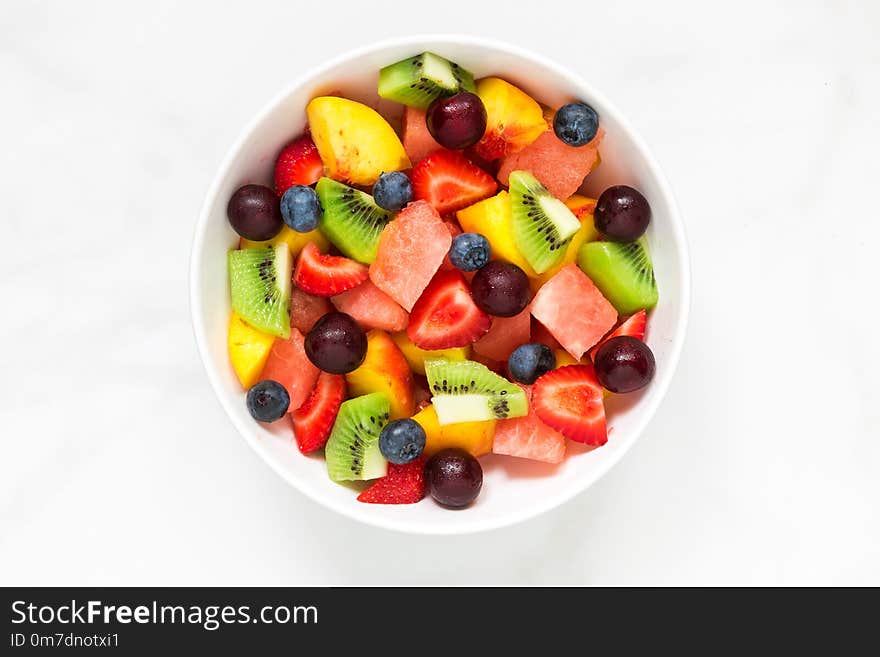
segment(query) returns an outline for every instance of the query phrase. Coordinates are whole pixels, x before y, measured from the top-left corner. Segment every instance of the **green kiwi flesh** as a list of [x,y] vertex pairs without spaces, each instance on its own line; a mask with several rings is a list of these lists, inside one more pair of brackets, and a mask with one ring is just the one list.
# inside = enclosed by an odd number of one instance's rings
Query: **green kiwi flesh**
[[378,440],[382,428],[387,424],[390,412],[389,398],[383,393],[372,393],[350,399],[341,404],[329,438],[325,447],[326,464],[329,476],[333,481],[366,480],[383,477],[387,472],[387,463],[380,451]]
[[594,242],[583,244],[578,254],[578,266],[586,274],[621,315],[628,315],[643,309],[652,309],[658,301],[658,292],[652,264],[644,237],[637,241],[629,243],[604,242]]
[[526,416],[528,410],[528,403],[524,390],[495,373],[482,364],[470,360],[454,361],[443,359],[430,359],[424,363],[430,390],[433,394],[432,401],[440,425]]
[[258,330],[286,339],[290,336],[291,257],[289,248],[285,242],[274,246],[249,248],[229,251],[228,262],[232,307],[242,318]]
[[323,212],[318,228],[336,248],[346,256],[365,264],[370,264],[375,260],[380,236],[385,226],[391,219],[392,213],[381,208],[374,203],[373,196],[326,177],[322,177],[317,183],[316,190]]
[[570,240],[580,227],[580,222],[563,202],[552,195],[531,173],[524,171],[513,171],[509,177],[509,189],[512,212],[512,222],[514,242],[518,250],[538,274],[544,273],[562,260]]
[[419,109],[426,109],[437,97],[452,95],[463,90],[472,92],[476,91],[473,75],[455,63],[430,52],[424,52],[419,55],[392,64],[381,69],[379,74],[378,93],[380,97]]

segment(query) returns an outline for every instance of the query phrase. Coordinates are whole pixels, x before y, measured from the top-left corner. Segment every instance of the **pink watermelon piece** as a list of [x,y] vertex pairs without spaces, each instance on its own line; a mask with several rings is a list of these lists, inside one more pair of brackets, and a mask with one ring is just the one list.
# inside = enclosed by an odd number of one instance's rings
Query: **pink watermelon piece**
[[527,308],[519,314],[509,318],[493,317],[489,332],[472,345],[474,351],[488,358],[498,361],[506,361],[513,350],[517,347],[530,341],[531,325],[531,317],[530,312]]
[[402,142],[405,150],[413,166],[430,154],[441,147],[434,139],[428,130],[426,123],[426,112],[407,106],[402,121]]
[[388,223],[381,234],[376,259],[370,266],[370,278],[374,284],[409,312],[442,264],[449,250],[452,239],[449,229],[434,208],[425,201],[421,200],[408,204],[394,220]]
[[[453,238],[462,233],[462,231],[457,222],[453,219],[446,219],[444,222],[449,230],[451,238]],[[455,269],[450,260],[447,254],[440,268],[442,270],[448,270]],[[471,274],[472,279],[473,273],[471,272],[462,272],[469,281],[467,274]]]
[[349,314],[365,329],[375,328],[393,332],[404,330],[408,324],[408,314],[401,306],[369,280],[352,289],[332,297],[333,304],[339,311]]
[[520,386],[525,390],[529,403],[529,411],[527,416],[497,421],[493,445],[493,453],[507,455],[550,463],[560,463],[565,455],[566,444],[565,437],[559,432],[545,424],[535,413],[531,400],[532,386]]
[[531,327],[530,341],[544,344],[552,350],[560,349],[562,348],[558,341],[553,336],[546,327],[533,317],[532,316]]
[[304,336],[298,329],[292,328],[290,337],[287,341],[276,338],[261,375],[261,380],[274,380],[281,384],[287,389],[290,399],[289,412],[296,410],[303,404],[308,397],[316,382],[319,374],[318,368],[313,365],[306,355],[304,347]]
[[552,130],[546,131],[526,148],[503,159],[497,177],[502,184],[509,186],[509,175],[512,171],[521,170],[529,171],[556,197],[564,200],[576,192],[585,178],[598,163],[599,154],[598,147],[604,135],[602,129],[589,144],[579,147],[569,146],[557,138]]
[[617,312],[588,277],[572,262],[564,267],[539,289],[531,304],[531,314],[547,328],[552,335],[571,356],[577,360],[615,326],[617,319]]
[[487,357],[477,352],[472,352],[472,353],[469,359],[482,364],[492,371],[502,376],[507,376],[505,370],[506,366],[506,362],[501,361]]
[[297,329],[303,334],[308,333],[320,317],[334,309],[327,299],[309,294],[293,285],[291,291],[291,300],[290,304],[291,326]]

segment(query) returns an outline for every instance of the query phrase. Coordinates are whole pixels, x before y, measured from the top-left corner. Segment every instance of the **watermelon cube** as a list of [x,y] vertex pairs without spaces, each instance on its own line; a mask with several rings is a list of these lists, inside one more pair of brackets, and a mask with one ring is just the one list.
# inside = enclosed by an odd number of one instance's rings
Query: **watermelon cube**
[[513,350],[517,347],[530,341],[531,325],[531,317],[530,312],[528,307],[519,314],[509,318],[499,317],[493,317],[490,331],[473,344],[473,350],[483,356],[498,361],[506,361]]
[[564,458],[566,446],[565,436],[547,425],[536,415],[531,400],[531,386],[521,386],[525,391],[530,404],[527,416],[497,421],[493,445],[493,453],[507,455],[550,463],[560,463]]
[[593,346],[614,327],[617,321],[617,312],[585,273],[579,269],[576,264],[572,263],[564,267],[537,291],[531,305],[531,313],[551,334],[575,360],[580,360],[584,353]]
[[425,111],[406,106],[402,121],[402,140],[404,148],[413,166],[434,151],[442,148],[431,135],[427,128]]
[[297,329],[303,334],[308,333],[320,317],[334,309],[326,298],[309,294],[295,286],[292,285],[290,306],[291,326]]
[[409,312],[442,264],[451,246],[452,238],[449,229],[435,209],[425,201],[416,201],[406,206],[394,220],[386,225],[380,237],[376,259],[370,266],[370,278],[374,284]]
[[339,311],[349,314],[365,329],[371,329],[375,328],[393,332],[405,330],[408,323],[408,314],[401,306],[369,280],[332,298],[332,303]]
[[559,343],[552,335],[546,327],[533,317],[532,316],[531,326],[530,341],[544,344],[552,350],[562,349]]
[[556,197],[564,200],[576,192],[585,178],[599,162],[599,154],[598,147],[604,135],[604,131],[600,130],[596,137],[589,143],[580,147],[569,146],[557,138],[552,130],[548,130],[521,151],[508,156],[502,160],[497,177],[504,186],[509,186],[509,175],[512,171],[521,170],[529,171]]
[[291,328],[291,337],[287,340],[276,339],[262,372],[260,380],[275,380],[286,388],[290,397],[289,413],[296,410],[305,402],[316,383],[319,373],[318,368],[313,365],[305,353],[303,334],[295,328]]

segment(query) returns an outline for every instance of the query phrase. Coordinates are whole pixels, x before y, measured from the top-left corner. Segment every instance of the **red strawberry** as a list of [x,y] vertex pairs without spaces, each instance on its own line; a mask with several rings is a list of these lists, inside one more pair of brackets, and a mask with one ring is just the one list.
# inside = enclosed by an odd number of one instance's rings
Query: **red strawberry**
[[404,465],[396,465],[389,462],[387,475],[362,492],[357,498],[359,502],[378,504],[410,504],[418,502],[425,496],[426,486],[424,471],[426,460],[424,456]]
[[602,388],[591,365],[569,365],[551,371],[538,378],[533,387],[532,403],[536,413],[543,422],[572,440],[590,445],[599,446],[607,443],[607,433]]
[[341,256],[323,255],[315,244],[310,242],[301,251],[297,261],[293,276],[293,282],[302,290],[316,296],[328,297],[336,295],[360,285],[368,278],[369,270],[367,266],[350,259]]
[[614,337],[623,336],[633,337],[639,340],[643,340],[646,328],[646,310],[639,310],[610,332],[589,351],[589,356],[591,360],[595,360],[595,355],[601,345],[608,340]]
[[323,175],[324,171],[323,164],[316,146],[309,135],[303,135],[290,143],[282,149],[276,161],[274,175],[275,190],[280,197],[289,187],[296,185],[310,185],[318,181]]
[[323,447],[329,436],[340,406],[346,395],[346,389],[345,378],[341,375],[337,375],[321,372],[314,387],[309,396],[300,408],[290,414],[296,441],[302,453],[308,453]]
[[470,294],[469,288],[461,273],[456,270],[441,270],[434,277],[412,308],[407,329],[410,340],[420,348],[428,350],[442,349],[465,346],[474,342],[487,332],[491,326],[491,318],[476,306]]
[[411,174],[414,198],[427,200],[441,215],[456,211],[493,195],[498,187],[493,177],[472,163],[460,151],[440,150],[431,154],[416,165]]

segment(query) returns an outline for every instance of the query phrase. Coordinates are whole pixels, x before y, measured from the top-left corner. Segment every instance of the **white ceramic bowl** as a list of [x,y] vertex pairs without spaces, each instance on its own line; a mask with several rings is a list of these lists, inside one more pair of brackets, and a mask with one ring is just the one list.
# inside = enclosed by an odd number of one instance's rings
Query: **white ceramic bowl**
[[[588,488],[617,462],[641,434],[667,391],[681,352],[689,309],[690,277],[686,242],[681,218],[668,183],[642,140],[608,101],[580,77],[557,64],[516,47],[475,37],[455,36],[423,36],[386,41],[342,55],[296,80],[250,122],[223,162],[206,197],[196,229],[191,262],[191,303],[196,340],[213,389],[231,420],[251,447],[281,476],[307,496],[333,510],[364,523],[407,532],[427,534],[460,534],[501,527],[528,519],[557,506]],[[375,96],[378,68],[425,50],[433,51],[457,62],[479,77],[498,74],[553,108],[577,98],[596,108],[606,135],[602,149],[602,165],[587,178],[586,191],[596,196],[609,184],[629,184],[641,190],[651,204],[653,217],[648,234],[661,299],[650,317],[647,340],[656,357],[657,377],[644,391],[611,399],[608,404],[610,433],[606,446],[590,451],[570,441],[567,459],[557,467],[494,454],[481,459],[484,470],[484,489],[475,504],[465,510],[449,511],[426,499],[417,505],[389,506],[357,503],[355,491],[329,481],[322,458],[302,456],[297,450],[288,425],[267,428],[253,421],[245,408],[244,394],[227,357],[226,338],[228,317],[231,311],[226,268],[226,253],[239,239],[227,222],[225,210],[230,195],[243,183],[269,183],[276,153],[289,140],[302,132],[305,126],[304,106],[315,95],[336,92],[386,110],[389,106]]]

